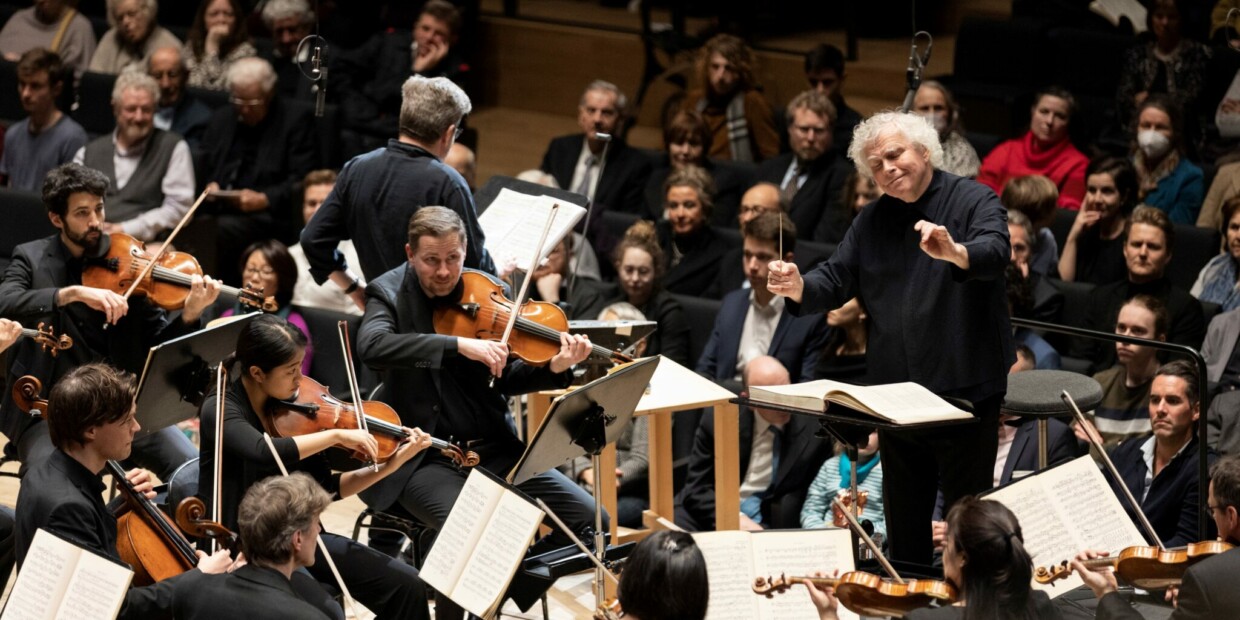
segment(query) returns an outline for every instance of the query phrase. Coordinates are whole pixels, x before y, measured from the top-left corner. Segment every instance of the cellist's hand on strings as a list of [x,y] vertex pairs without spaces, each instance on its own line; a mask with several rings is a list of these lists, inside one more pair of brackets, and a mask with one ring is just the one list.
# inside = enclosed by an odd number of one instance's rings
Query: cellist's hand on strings
[[500,377],[507,362],[509,351],[507,345],[494,341],[457,337],[458,352],[468,359],[482,363],[487,366],[493,377]]
[[430,434],[423,432],[418,428],[403,428],[404,432],[408,434],[409,439],[398,446],[396,451],[390,460],[386,464],[387,467],[398,467],[408,461],[417,454],[430,447],[432,438]]
[[[234,562],[228,550],[221,547],[214,553],[209,555],[200,550],[196,551],[198,559],[197,568],[202,572],[206,574],[219,574],[236,570],[233,566]],[[244,564],[244,560],[239,558],[239,560]]]
[[798,268],[795,263],[776,260],[767,264],[769,269],[767,288],[772,294],[781,295],[797,303],[801,302],[804,286],[804,282]]
[[1092,590],[1098,599],[1106,594],[1118,590],[1118,583],[1113,571],[1109,567],[1101,570],[1092,570],[1081,563],[1085,560],[1106,557],[1108,553],[1103,551],[1085,550],[1078,554],[1071,564],[1072,568],[1081,578],[1084,584]]
[[126,478],[138,493],[151,500],[155,499],[156,495],[154,488],[153,478],[149,471],[140,468],[136,468],[126,472]]
[[56,302],[59,307],[64,307],[72,303],[83,303],[93,309],[104,313],[108,324],[115,324],[128,312],[128,302],[123,296],[110,290],[76,285],[59,289],[56,298]]
[[[820,620],[838,620],[838,600],[834,595],[834,587],[816,584],[812,582],[803,582],[807,589],[811,599],[818,611]],[[811,576],[816,577],[828,577],[822,571],[817,571]],[[830,576],[838,577],[839,571],[837,570]]]
[[220,282],[208,276],[203,276],[196,274],[191,277],[190,289],[186,299],[182,315],[184,322],[191,323],[197,321],[201,316],[204,310],[216,301],[220,293],[221,287]]
[[588,337],[578,334],[570,334],[566,332],[560,333],[561,347],[560,351],[550,359],[549,367],[552,373],[562,373],[588,357],[592,348]]
[[348,450],[364,453],[372,463],[377,459],[378,451],[378,444],[375,438],[369,433],[360,429],[336,429],[328,432],[332,432],[336,434],[336,444]]

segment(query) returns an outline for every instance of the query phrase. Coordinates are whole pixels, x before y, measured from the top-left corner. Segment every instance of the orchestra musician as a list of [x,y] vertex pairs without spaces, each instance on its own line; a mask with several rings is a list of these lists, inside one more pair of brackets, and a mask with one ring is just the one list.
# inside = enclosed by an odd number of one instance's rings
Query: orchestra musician
[[[117,547],[117,517],[104,505],[101,474],[109,460],[119,461],[128,457],[140,426],[136,419],[136,386],[133,376],[103,364],[87,364],[71,370],[51,389],[46,426],[54,448],[45,460],[29,467],[20,487],[16,512],[16,554],[19,573],[37,530],[44,529],[77,545],[121,562]],[[118,618],[133,619],[171,618],[172,588],[191,571],[149,586],[129,589]],[[206,573],[223,573],[233,562],[225,550],[209,556],[200,551],[197,570]],[[127,473],[128,480],[150,499],[154,497],[150,472],[134,468]]]
[[[11,508],[7,506],[0,506],[0,579],[7,579],[15,564],[15,529],[14,514]],[[22,324],[6,319],[0,318],[0,353],[8,349],[22,335]]]
[[709,588],[705,558],[691,535],[683,531],[663,530],[655,532],[640,542],[626,561],[617,591],[617,597],[625,619],[648,620],[703,620],[706,616]]
[[[432,315],[438,304],[451,304],[462,296],[462,273],[467,256],[467,227],[455,211],[442,207],[423,207],[408,221],[407,263],[372,280],[367,288],[367,307],[357,338],[362,361],[382,373],[386,391],[382,399],[394,408],[405,425],[419,427],[435,436],[459,441],[478,454],[484,467],[502,476],[508,474],[525,448],[513,430],[506,397],[546,389],[561,389],[570,386],[573,366],[590,355],[590,342],[585,336],[561,334],[560,348],[545,367],[536,367],[509,357],[508,346],[499,342],[436,334]],[[364,501],[375,510],[384,510],[396,504],[435,529],[442,528],[467,476],[448,459],[429,452],[413,458],[409,464],[361,494]],[[532,497],[542,498],[574,532],[582,532],[593,524],[593,499],[584,490],[555,469],[520,484],[519,488]],[[541,551],[572,544],[568,537],[556,530],[534,548]],[[447,597],[438,598],[436,617],[455,618],[459,613],[446,611]]]
[[[127,298],[110,290],[82,286],[82,271],[91,261],[107,255],[111,238],[102,232],[105,221],[104,195],[110,181],[101,172],[71,162],[50,171],[45,179],[41,196],[57,234],[17,246],[0,283],[0,315],[29,324],[44,322],[73,340],[74,346],[55,357],[43,355],[37,344],[29,340],[19,342],[9,356],[9,385],[18,377],[32,374],[50,388],[74,367],[102,360],[134,374],[142,370],[150,347],[199,329],[202,311],[213,303],[219,294],[219,283],[208,276],[194,276],[180,317],[139,298]],[[46,424],[21,412],[7,392],[0,408],[0,429],[15,446],[24,471],[44,461],[53,451]],[[167,428],[135,441],[133,448],[134,461],[167,481],[178,466],[195,456],[196,449],[176,427]]]
[[316,538],[321,530],[320,515],[332,502],[331,496],[306,473],[296,472],[288,476],[275,476],[258,481],[247,491],[238,508],[238,532],[247,564],[231,572],[212,575],[190,573],[178,581],[174,593],[174,617],[183,620],[208,620],[249,617],[267,620],[321,620],[328,617],[320,610],[298,596],[289,583],[295,570],[315,565]]
[[862,176],[874,179],[884,195],[858,214],[833,257],[802,277],[794,262],[772,261],[767,289],[788,298],[787,308],[795,315],[832,310],[857,296],[869,311],[867,365],[873,384],[913,381],[940,395],[972,401],[976,423],[904,432],[880,431],[890,551],[895,559],[929,565],[932,555],[931,519],[940,482],[945,506],[991,487],[998,437],[999,408],[1006,390],[1007,372],[1015,358],[1006,303],[1004,271],[1011,257],[1005,210],[993,192],[974,181],[935,169],[942,162],[942,149],[933,126],[919,116],[891,112],[876,114],[858,126],[848,153]]
[[[261,315],[249,320],[240,332],[234,354],[224,361],[226,366],[236,368],[239,376],[231,381],[224,394],[220,521],[235,532],[241,501],[248,489],[262,479],[280,473],[279,466],[263,437],[264,421],[275,401],[296,399],[307,342],[306,336],[286,320],[274,315]],[[411,566],[343,536],[325,532],[321,535],[350,592],[380,619],[430,619],[424,585]],[[349,497],[393,473],[430,444],[430,436],[415,429],[404,429],[414,438],[400,446],[390,460],[377,466],[377,471],[364,467],[344,473],[333,473],[325,451],[336,445],[376,458],[377,440],[358,428],[326,430],[298,436],[273,438],[276,453],[290,471],[304,471],[335,497]],[[214,392],[204,400],[201,411],[201,466],[199,470],[199,490],[208,496],[214,477],[217,398]],[[334,578],[320,551],[316,551],[316,562],[293,575],[291,582],[295,592],[318,607],[338,612],[318,583],[334,583]],[[210,510],[214,500],[210,496],[204,502]]]

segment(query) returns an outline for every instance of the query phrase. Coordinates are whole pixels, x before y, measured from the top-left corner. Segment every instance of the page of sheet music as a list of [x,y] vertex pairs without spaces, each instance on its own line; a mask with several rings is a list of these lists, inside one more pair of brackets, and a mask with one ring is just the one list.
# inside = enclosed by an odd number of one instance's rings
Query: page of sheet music
[[80,620],[88,618],[114,618],[119,612],[123,603],[133,575],[131,571],[111,561],[89,552],[82,552],[77,567],[65,591],[65,597],[56,616],[56,620]]
[[693,534],[694,540],[702,552],[707,565],[708,581],[710,589],[706,620],[751,620],[759,618],[758,595],[753,593],[752,585],[755,574],[752,564],[751,533],[740,531],[725,531],[721,532],[705,532]]
[[486,247],[499,266],[510,260],[516,261],[518,268],[528,272],[539,241],[553,205],[560,204],[539,260],[548,254],[571,230],[586,212],[582,207],[546,196],[531,196],[504,187],[486,210],[479,217],[479,223],[484,233]]
[[497,603],[507,588],[518,566],[524,557],[543,517],[543,511],[515,494],[505,492],[489,518],[482,536],[478,541],[465,567],[460,580],[452,595],[453,600],[470,612],[481,617],[487,617],[493,605]]
[[32,541],[1,618],[5,620],[50,620],[54,615],[82,551],[71,544],[40,529]]
[[471,472],[444,525],[438,534],[419,574],[422,580],[441,593],[450,594],[458,581],[471,551],[481,536],[483,524],[500,500],[502,487],[479,472]]
[[924,387],[916,383],[906,382],[901,383],[850,389],[850,391],[858,401],[898,423],[957,418],[966,420],[971,415],[947,403]]
[[[750,577],[765,576],[777,577],[781,574],[811,576],[817,570],[829,575],[838,570],[841,575],[853,570],[852,535],[848,529],[829,529],[757,532],[753,534],[751,540],[754,574]],[[804,585],[798,585],[786,592],[769,599],[759,596],[760,617],[781,620],[818,620],[818,614]],[[837,611],[840,620],[855,620],[860,617],[855,613],[842,607]]]

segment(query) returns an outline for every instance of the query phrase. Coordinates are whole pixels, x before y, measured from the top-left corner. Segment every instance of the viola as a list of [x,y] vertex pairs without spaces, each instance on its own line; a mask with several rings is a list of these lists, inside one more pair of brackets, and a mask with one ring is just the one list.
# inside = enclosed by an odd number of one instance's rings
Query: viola
[[936,601],[941,605],[950,605],[957,600],[957,589],[948,582],[933,580],[911,579],[900,583],[861,571],[852,571],[837,577],[780,576],[756,578],[752,587],[754,592],[771,598],[774,594],[786,592],[795,584],[823,585],[835,588],[835,594],[841,605],[861,615],[902,617],[915,610],[927,607]]
[[60,351],[72,348],[73,344],[73,340],[67,335],[55,336],[52,327],[40,322],[37,329],[25,328],[21,329],[21,337],[30,338],[40,345],[44,351],[48,352],[51,356],[56,357]]
[[[349,430],[358,429],[358,406],[336,399],[325,386],[308,377],[301,377],[299,389],[293,400],[269,400],[268,410],[261,416],[265,431],[273,437],[286,437],[304,435],[325,430],[344,429]],[[378,444],[378,463],[385,463],[410,436],[401,425],[398,414],[386,402],[362,400],[360,406],[367,428]],[[477,454],[444,440],[431,438],[431,446],[453,461],[458,467],[474,467],[481,461]],[[352,456],[359,461],[368,462],[370,457],[356,450]]]
[[[1082,562],[1088,569],[1112,568],[1119,579],[1143,589],[1160,589],[1181,584],[1185,571],[1195,563],[1234,548],[1230,543],[1215,540],[1192,543],[1182,548],[1165,549],[1149,546],[1131,546],[1109,557],[1086,560]],[[1033,578],[1040,584],[1051,584],[1070,575],[1073,570],[1067,560],[1049,567],[1037,567]]]
[[[433,319],[436,333],[468,338],[501,341],[515,305],[504,295],[502,286],[481,273],[466,271],[460,276],[464,291],[459,301],[453,304],[443,304],[435,309]],[[562,309],[552,302],[528,301],[520,306],[508,344],[511,353],[529,364],[540,366],[547,364],[561,350],[561,333],[568,332],[568,320]],[[621,363],[632,362],[631,358],[620,352],[591,344],[591,355]]]
[[[106,256],[96,259],[89,259],[82,275],[82,282],[85,286],[110,290],[126,296],[134,282],[154,259],[146,250],[144,243],[124,233],[111,233],[110,246]],[[184,307],[194,275],[202,276],[203,272],[198,262],[192,255],[182,252],[168,251],[161,254],[134,290],[134,294],[143,294],[155,305],[166,310],[177,310]],[[247,285],[244,289],[221,285],[221,294],[234,298],[241,303],[268,312],[275,312],[279,308],[273,297],[263,298],[260,292]]]

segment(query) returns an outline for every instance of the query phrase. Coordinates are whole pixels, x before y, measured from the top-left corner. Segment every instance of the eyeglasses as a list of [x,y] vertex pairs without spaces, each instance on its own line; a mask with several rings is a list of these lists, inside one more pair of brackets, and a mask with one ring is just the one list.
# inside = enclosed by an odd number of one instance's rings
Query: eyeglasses
[[1222,510],[1226,508],[1222,506],[1208,505],[1202,510],[1208,518],[1213,518],[1215,510]]
[[229,100],[233,105],[241,107],[255,107],[263,105],[267,102],[265,99],[243,99],[232,97]]
[[455,130],[453,140],[458,141],[463,133],[464,131],[464,127],[458,125]]
[[274,269],[269,266],[265,266],[260,268],[246,267],[243,271],[243,275],[260,275],[265,277],[273,275],[275,273]]

